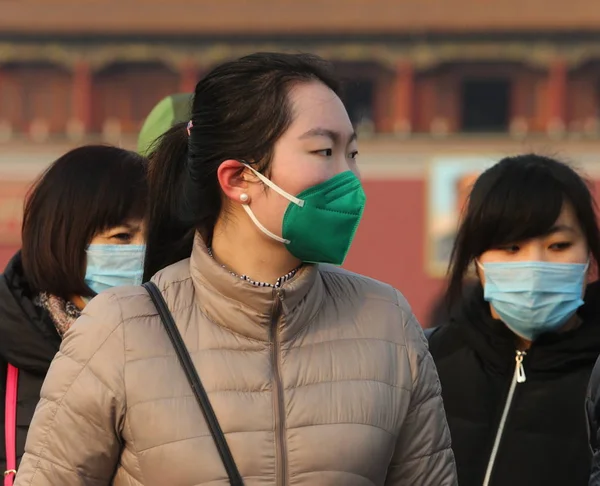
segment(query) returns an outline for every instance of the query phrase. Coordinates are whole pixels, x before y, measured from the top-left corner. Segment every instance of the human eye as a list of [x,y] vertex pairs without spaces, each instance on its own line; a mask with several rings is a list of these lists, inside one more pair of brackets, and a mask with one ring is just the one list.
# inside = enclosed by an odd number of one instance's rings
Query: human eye
[[329,148],[328,149],[324,149],[315,151],[313,151],[314,154],[326,157],[331,157],[333,154],[333,149]]
[[111,236],[111,239],[119,244],[126,244],[130,243],[134,236],[130,233],[125,232],[121,232]]
[[357,151],[353,151],[347,156],[351,159],[356,160],[359,154],[359,152]]
[[508,244],[510,245],[505,245],[498,248],[498,249],[503,251],[509,254],[514,254],[518,253],[520,249],[519,245],[513,244]]
[[549,247],[551,250],[560,251],[566,250],[572,246],[572,243],[568,241],[563,241],[559,242],[556,242],[551,244]]

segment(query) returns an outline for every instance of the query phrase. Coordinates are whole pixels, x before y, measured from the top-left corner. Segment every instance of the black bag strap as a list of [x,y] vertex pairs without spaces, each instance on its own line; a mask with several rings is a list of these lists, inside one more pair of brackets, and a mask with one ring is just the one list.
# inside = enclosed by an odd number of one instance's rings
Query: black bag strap
[[176,352],[181,365],[185,372],[189,383],[192,389],[206,421],[218,450],[232,486],[243,486],[243,481],[238,470],[223,433],[202,383],[170,311],[158,287],[152,282],[147,282],[143,285],[149,294],[161,318],[164,327]]

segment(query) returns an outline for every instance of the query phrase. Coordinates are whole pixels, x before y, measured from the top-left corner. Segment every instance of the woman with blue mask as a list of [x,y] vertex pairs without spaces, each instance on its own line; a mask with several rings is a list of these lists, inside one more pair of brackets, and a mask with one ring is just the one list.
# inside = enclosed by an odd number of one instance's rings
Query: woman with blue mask
[[92,485],[96,486],[175,485],[456,486],[456,473],[437,375],[420,327],[404,297],[390,286],[340,269],[362,217],[366,199],[358,172],[356,135],[340,97],[338,83],[327,62],[310,55],[258,53],[217,66],[196,85],[190,121],[177,124],[164,134],[150,155],[148,245],[145,272],[154,286],[114,288],[96,297],[64,344],[46,381],[41,402],[33,422],[16,486]]
[[[600,256],[600,238],[593,199],[584,180],[569,166],[550,158],[529,154],[504,159],[481,175],[474,185],[457,236],[450,266],[448,298],[454,309],[449,323],[439,327],[430,334],[430,348],[439,372],[461,486],[587,486],[591,457],[588,445],[584,405],[587,383],[600,349],[600,285],[588,282]],[[478,276],[479,284],[465,287],[463,281],[473,275]]]
[[[17,465],[24,451],[25,439],[40,393],[42,383],[63,338],[91,298],[100,292],[114,286],[141,284],[144,250],[144,216],[147,193],[147,160],[139,155],[119,148],[104,146],[85,146],[71,151],[58,159],[42,174],[27,197],[22,230],[22,248],[11,260],[0,279],[0,398],[8,410],[13,406],[4,400],[16,384],[16,411],[7,423],[2,412],[0,434],[0,470],[16,470],[15,464],[6,465],[16,458]],[[14,437],[7,450],[5,437]]]

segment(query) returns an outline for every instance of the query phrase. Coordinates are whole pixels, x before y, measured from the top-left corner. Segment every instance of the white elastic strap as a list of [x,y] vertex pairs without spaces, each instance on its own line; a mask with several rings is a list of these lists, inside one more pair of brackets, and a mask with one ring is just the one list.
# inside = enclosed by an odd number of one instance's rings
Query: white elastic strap
[[304,206],[304,201],[288,193],[275,184],[270,180],[262,174],[249,165],[247,164],[243,164],[248,168],[259,178],[262,182],[285,198],[297,205],[297,206],[302,207]]
[[242,204],[242,206],[254,223],[260,230],[268,236],[277,241],[288,245],[291,241],[278,236],[271,232],[260,223],[249,206],[246,204]]

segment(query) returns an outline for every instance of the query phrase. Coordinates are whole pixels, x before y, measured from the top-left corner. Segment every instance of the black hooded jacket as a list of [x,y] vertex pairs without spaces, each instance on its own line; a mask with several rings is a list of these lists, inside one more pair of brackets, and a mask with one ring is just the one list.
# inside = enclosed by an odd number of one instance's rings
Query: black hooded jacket
[[19,463],[24,450],[26,436],[36,406],[39,400],[40,390],[50,364],[60,345],[61,340],[48,313],[33,303],[34,297],[23,274],[20,254],[17,254],[9,263],[0,279],[0,424],[0,473],[6,469],[5,430],[5,403],[7,362],[19,369],[17,412],[17,462]]
[[[584,486],[588,484],[591,460],[585,411],[586,389],[593,366],[600,353],[600,282],[587,286],[584,305],[577,311],[582,321],[580,326],[569,332],[543,335],[533,343],[522,361],[526,382],[516,383],[515,375],[517,350],[515,335],[500,321],[492,318],[480,284],[470,290],[448,324],[439,328],[430,335],[430,349],[437,366],[457,464],[460,486],[482,486],[506,408],[507,413],[493,464],[489,486]],[[508,396],[515,379],[512,401]]]

